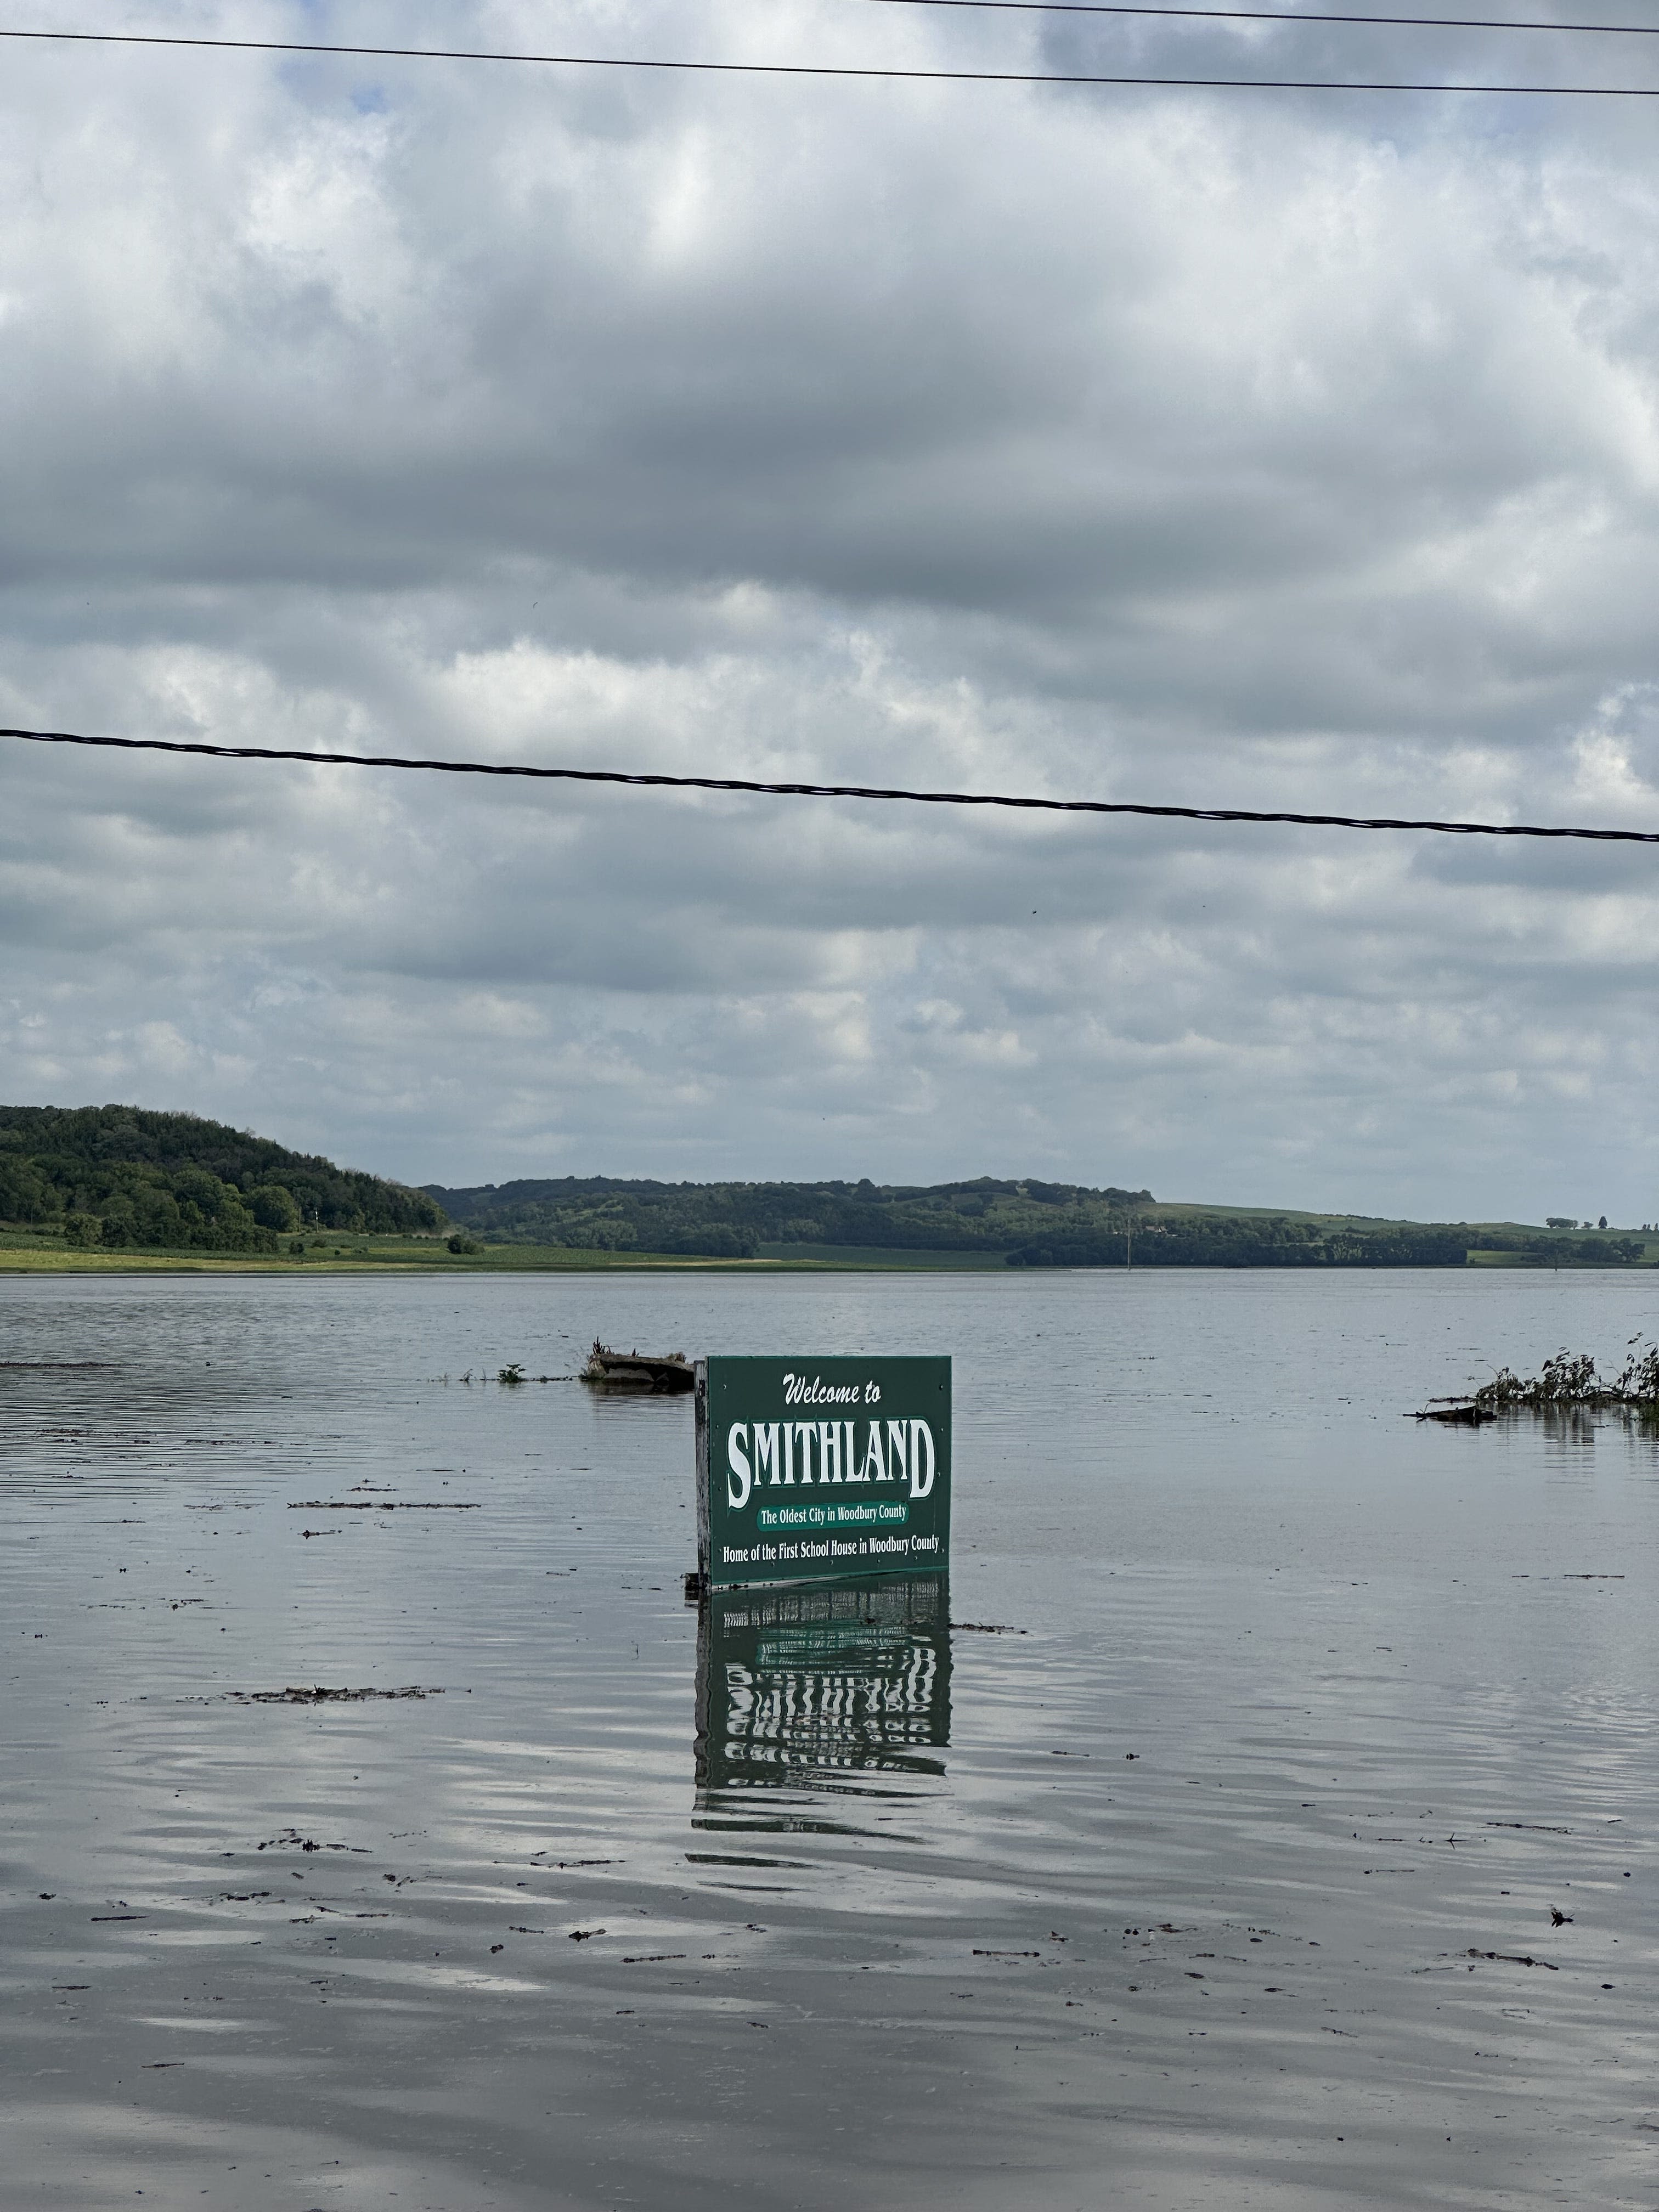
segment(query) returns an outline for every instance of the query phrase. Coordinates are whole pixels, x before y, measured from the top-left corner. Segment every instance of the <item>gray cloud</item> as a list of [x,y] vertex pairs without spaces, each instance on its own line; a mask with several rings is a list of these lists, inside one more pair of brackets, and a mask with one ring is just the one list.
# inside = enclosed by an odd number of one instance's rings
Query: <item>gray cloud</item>
[[[1632,118],[1542,103],[1084,94],[759,82],[40,49],[9,56],[0,155],[0,717],[134,734],[1347,811],[1515,815],[1658,825],[1655,155]],[[359,773],[44,755],[0,756],[0,1086],[9,1097],[191,1104],[410,1176],[458,1181],[560,1168],[663,1173],[940,1175],[1029,1169],[1197,1194],[1463,1214],[1585,1209],[1653,1218],[1652,861],[1639,853],[939,815],[893,809],[456,785]],[[576,9],[562,37],[599,50],[952,60],[1132,53],[1150,68],[1418,67],[1429,34],[1127,29],[812,5],[754,15],[716,0],[694,11]],[[513,6],[291,10],[272,0],[236,26],[520,44],[544,20]],[[1605,44],[1525,38],[1512,73],[1634,67]],[[1434,63],[1472,76],[1494,48],[1440,33]]]

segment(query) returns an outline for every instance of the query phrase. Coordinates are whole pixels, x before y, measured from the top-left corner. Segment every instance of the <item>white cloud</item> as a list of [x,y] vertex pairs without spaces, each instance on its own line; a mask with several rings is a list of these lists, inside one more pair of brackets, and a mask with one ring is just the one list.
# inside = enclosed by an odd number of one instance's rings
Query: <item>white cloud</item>
[[[1659,157],[1630,120],[1564,104],[1027,93],[1012,88],[750,82],[40,48],[11,53],[1,99],[0,713],[29,726],[576,764],[1354,811],[1659,823],[1652,595],[1659,476]],[[1540,1210],[1568,1176],[1617,1218],[1651,1216],[1653,861],[1642,852],[1037,818],[36,752],[0,755],[0,1093],[188,1105],[413,1177],[460,1181],[556,1168],[687,1174],[1045,1172],[1188,1194],[1455,1214]],[[1424,61],[1420,36],[1079,22],[704,3],[573,9],[561,43],[681,53],[997,61],[1136,53],[1145,67]],[[522,43],[515,9],[418,4],[331,17],[344,36]],[[320,19],[265,0],[232,27],[282,35]],[[1574,70],[1574,42],[1522,41],[1528,69]],[[1446,34],[1447,70],[1479,73],[1479,41]]]

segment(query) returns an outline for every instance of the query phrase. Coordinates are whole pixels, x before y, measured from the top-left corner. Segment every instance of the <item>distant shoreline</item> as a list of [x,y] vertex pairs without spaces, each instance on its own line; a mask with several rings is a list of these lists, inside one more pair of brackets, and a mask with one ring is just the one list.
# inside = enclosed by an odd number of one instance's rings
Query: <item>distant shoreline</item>
[[1545,1272],[1641,1273],[1654,1271],[1656,1261],[1564,1259],[1559,1261],[1509,1251],[1469,1248],[1462,1266],[1412,1262],[1211,1265],[1138,1263],[1132,1268],[1098,1264],[1029,1268],[1007,1267],[1000,1255],[847,1249],[842,1254],[736,1258],[513,1245],[489,1246],[473,1255],[453,1255],[441,1242],[412,1249],[406,1239],[358,1239],[344,1252],[307,1252],[303,1259],[261,1254],[75,1249],[52,1243],[0,1241],[0,1276],[198,1274],[339,1279],[386,1276],[489,1277],[529,1274],[735,1274],[757,1278],[846,1274],[991,1275],[1010,1281],[1053,1274],[1279,1275]]
[[923,1186],[856,1181],[680,1183],[605,1176],[520,1179],[501,1185],[413,1188],[191,1115],[116,1105],[68,1109],[0,1106],[0,1273],[498,1273],[729,1272],[923,1273],[985,1272],[1516,1267],[1634,1268],[1659,1265],[1659,1223],[1638,1231],[1549,1214],[1540,1224],[1490,1220],[1437,1222],[1156,1200],[1150,1190],[983,1176]]

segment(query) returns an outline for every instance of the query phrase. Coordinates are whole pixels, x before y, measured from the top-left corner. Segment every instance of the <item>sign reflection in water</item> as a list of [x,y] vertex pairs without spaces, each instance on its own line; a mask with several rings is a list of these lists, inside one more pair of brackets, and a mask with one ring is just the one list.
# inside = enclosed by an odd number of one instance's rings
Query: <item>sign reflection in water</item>
[[947,1578],[884,1577],[791,1589],[714,1590],[700,1611],[696,1687],[696,1778],[700,1811],[717,1810],[722,1792],[769,1787],[811,1788],[815,1778],[856,1770],[940,1775],[950,1729],[951,1656]]

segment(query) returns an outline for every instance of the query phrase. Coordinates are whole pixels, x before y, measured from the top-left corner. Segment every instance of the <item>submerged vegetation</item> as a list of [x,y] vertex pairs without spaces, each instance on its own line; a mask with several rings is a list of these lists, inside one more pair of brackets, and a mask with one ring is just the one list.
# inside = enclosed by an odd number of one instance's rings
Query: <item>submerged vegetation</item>
[[1620,1373],[1608,1378],[1600,1375],[1592,1354],[1562,1352],[1546,1360],[1536,1376],[1522,1380],[1506,1367],[1474,1393],[1468,1402],[1485,1414],[1522,1408],[1628,1407],[1659,1410],[1659,1344],[1638,1352],[1640,1338],[1632,1340]]
[[1481,1426],[1504,1414],[1526,1411],[1561,1413],[1606,1410],[1639,1413],[1644,1425],[1659,1421],[1659,1345],[1646,1345],[1639,1335],[1629,1340],[1623,1365],[1615,1376],[1602,1376],[1591,1353],[1561,1352],[1545,1360],[1537,1375],[1522,1379],[1506,1366],[1470,1394],[1432,1401],[1415,1415],[1418,1419],[1461,1426]]

